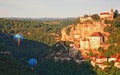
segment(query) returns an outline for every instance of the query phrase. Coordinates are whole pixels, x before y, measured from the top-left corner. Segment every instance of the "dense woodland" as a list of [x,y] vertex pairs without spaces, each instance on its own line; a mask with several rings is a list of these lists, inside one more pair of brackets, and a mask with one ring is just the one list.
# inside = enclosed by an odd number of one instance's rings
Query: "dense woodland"
[[[116,68],[114,67],[108,68],[104,71],[100,70],[97,66],[93,68],[90,64],[90,62],[89,61],[85,63],[79,64],[73,61],[55,62],[54,60],[50,59],[44,59],[46,55],[48,55],[50,52],[51,54],[50,49],[54,50],[58,49],[53,47],[57,42],[55,39],[56,35],[57,37],[61,37],[61,35],[60,30],[64,27],[71,24],[75,24],[77,21],[76,19],[68,20],[62,20],[46,21],[28,20],[17,20],[1,18],[0,21],[0,52],[8,52],[8,54],[0,53],[0,75],[119,75],[120,73],[120,71]],[[112,25],[109,27],[107,27],[103,30],[109,32],[111,34],[108,41],[111,45],[109,48],[109,50],[104,54],[109,57],[113,54],[117,53],[118,51],[120,54],[120,33],[119,35],[120,29],[120,16],[118,16],[111,22],[107,21],[107,23],[111,23]],[[23,34],[24,38],[25,37],[24,41],[21,42],[20,46],[17,46],[13,39],[13,36],[18,33]],[[36,58],[38,61],[37,65],[34,70],[31,70],[31,69],[28,64],[28,59],[33,57]],[[114,46],[114,43],[117,43],[117,46]]]

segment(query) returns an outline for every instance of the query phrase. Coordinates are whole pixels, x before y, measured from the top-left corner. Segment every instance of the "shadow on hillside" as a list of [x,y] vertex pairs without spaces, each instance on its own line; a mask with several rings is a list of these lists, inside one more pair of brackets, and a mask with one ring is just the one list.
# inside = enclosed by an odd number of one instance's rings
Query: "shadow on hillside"
[[[41,72],[38,72],[42,75],[49,75],[47,74],[54,75],[97,75],[95,71],[93,70],[93,66],[91,65],[89,60],[86,61],[83,57],[80,51],[77,50],[71,47],[67,47],[65,44],[65,41],[62,41],[58,42],[55,44],[50,48],[51,50],[51,54],[48,55],[47,58],[48,59],[54,58],[54,60],[46,60],[41,63],[42,65],[42,67],[46,67],[46,68],[44,71],[43,68],[39,70]],[[46,66],[46,63],[50,65]],[[48,73],[47,70],[51,71]],[[50,69],[47,69],[48,66]],[[56,70],[57,71],[52,71],[52,70]],[[50,67],[54,67],[54,69],[52,68]],[[60,73],[57,73],[58,72]]]

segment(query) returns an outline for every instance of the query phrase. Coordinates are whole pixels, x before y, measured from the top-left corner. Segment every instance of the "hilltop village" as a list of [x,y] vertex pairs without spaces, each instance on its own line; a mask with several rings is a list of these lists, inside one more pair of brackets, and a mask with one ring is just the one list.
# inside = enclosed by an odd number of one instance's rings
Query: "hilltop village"
[[[108,12],[102,12],[98,15],[100,19],[101,20],[97,20],[97,21],[91,18],[91,16],[88,16],[80,17],[78,23],[73,25],[70,25],[66,27],[61,30],[61,35],[62,33],[61,40],[64,41],[69,41],[71,42],[70,45],[71,48],[74,48],[74,50],[69,52],[72,52],[74,54],[78,51],[74,51],[76,50],[80,51],[80,52],[82,55],[84,59],[90,59],[91,61],[91,63],[94,67],[95,65],[99,66],[99,68],[103,69],[107,67],[108,67],[110,66],[103,63],[105,62],[109,62],[114,61],[114,66],[117,66],[115,67],[120,68],[120,56],[119,54],[115,54],[115,55],[109,58],[106,57],[102,55],[103,53],[104,52],[100,52],[99,53],[98,48],[102,48],[106,50],[107,50],[110,44],[107,43],[108,38],[110,34],[111,33],[105,32],[104,33],[104,28],[107,27],[111,26],[111,24],[106,24],[105,21],[107,20],[112,21],[114,18],[114,12],[116,12],[112,9]],[[91,54],[89,53],[96,54],[96,56],[88,56]]]
[[[99,21],[94,21],[90,16],[86,17],[80,17],[80,21],[79,19],[80,22],[74,25],[71,25],[67,27],[62,29],[61,31],[62,35],[61,40],[64,41],[69,41],[74,42],[74,48],[76,48],[80,50],[90,49],[95,50],[93,49],[97,49],[101,46],[104,45],[106,40],[107,40],[107,38],[109,35],[110,34],[106,32],[105,33],[103,29],[107,26],[110,26],[110,24],[106,24],[105,25],[104,20],[113,20],[114,12],[112,8],[110,11],[111,12],[104,12],[99,14],[101,15],[99,15],[101,20]],[[67,32],[69,29],[69,34],[67,34]]]

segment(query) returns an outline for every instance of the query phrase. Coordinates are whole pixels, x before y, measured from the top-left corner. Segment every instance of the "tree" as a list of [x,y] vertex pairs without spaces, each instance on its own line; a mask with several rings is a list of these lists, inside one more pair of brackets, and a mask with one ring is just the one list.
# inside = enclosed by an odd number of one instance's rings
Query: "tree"
[[106,51],[105,54],[105,55],[107,58],[111,57],[112,53],[110,51]]
[[0,33],[2,29],[2,28],[1,24],[0,27]]
[[89,52],[88,56],[93,56],[93,52]]
[[107,24],[112,24],[112,21],[110,20],[106,20],[105,18],[104,23]]
[[85,16],[84,14],[84,18],[88,17],[87,13]]
[[114,18],[116,18],[117,17],[119,13],[118,10],[115,10],[114,14]]
[[100,16],[98,14],[94,14],[90,17],[95,21],[96,21],[100,20]]
[[98,50],[99,52],[103,52],[104,51],[103,47],[99,47]]
[[112,26],[116,27],[120,27],[120,16],[117,16],[113,21],[113,22]]
[[78,17],[76,21],[76,25],[78,23],[80,23],[80,17]]
[[120,43],[120,38],[119,38],[120,36],[119,32],[120,34],[120,28],[119,27],[117,28],[114,27],[114,31],[113,29],[112,32],[111,32],[109,37],[108,40],[109,43]]
[[113,27],[110,27],[108,26],[104,28],[104,32],[109,32],[110,34],[113,30]]
[[114,67],[114,61],[110,61],[109,63],[110,67]]
[[114,54],[115,54],[116,47],[114,46],[116,45],[111,45],[107,48],[109,49],[105,52],[105,56],[108,58],[112,56]]
[[71,30],[71,27],[67,28],[66,29],[66,34],[69,35]]

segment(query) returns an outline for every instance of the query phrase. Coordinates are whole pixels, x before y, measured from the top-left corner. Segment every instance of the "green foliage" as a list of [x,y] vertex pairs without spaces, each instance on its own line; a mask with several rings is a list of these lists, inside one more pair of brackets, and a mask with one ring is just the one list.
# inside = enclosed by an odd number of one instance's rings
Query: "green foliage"
[[12,57],[7,55],[1,54],[0,55],[0,75],[20,75],[18,74],[23,75],[30,73],[31,73],[30,70],[27,70],[27,67],[26,67],[21,63],[16,60]]
[[105,32],[109,32],[110,34],[110,36],[108,38],[108,43],[112,43],[110,44],[116,43],[120,43],[120,37],[119,39],[120,35],[119,32],[120,34],[120,29],[119,25],[120,21],[120,16],[117,16],[113,21],[112,26],[108,26],[105,28],[104,29]]
[[114,31],[113,29],[108,39],[108,42],[111,43],[120,43],[120,37],[119,39],[120,35],[119,32],[120,34],[120,28],[114,28]]
[[65,46],[69,47],[71,43],[72,43],[74,42],[67,41],[63,42],[65,43]]
[[112,27],[107,26],[107,27],[104,28],[104,32],[107,32],[112,33],[112,32],[114,28]]
[[[92,70],[92,66],[89,65],[91,64],[86,63],[78,64],[75,62],[71,60],[72,61],[66,61],[60,62],[62,61],[56,62],[53,61],[55,60],[46,60],[42,62],[39,62],[40,66],[39,67],[41,68],[37,68],[40,70],[36,71],[41,75],[96,75],[96,73]],[[48,64],[50,65],[47,65]]]
[[116,18],[119,14],[118,10],[115,10],[114,14],[114,18]]
[[120,70],[113,66],[114,67],[107,67],[103,70],[102,70],[97,67],[95,70],[97,73],[96,75],[119,75],[120,74]]
[[[116,54],[117,52],[119,55],[120,51],[120,33],[119,35],[120,31],[119,25],[120,21],[120,16],[116,17],[113,21],[112,26],[107,26],[109,27],[104,28],[104,32],[105,31],[110,33],[110,36],[108,38],[108,43],[111,44],[108,48],[108,50],[104,52],[106,57],[109,57],[107,58],[111,57],[111,56]],[[120,71],[118,68],[114,67],[114,63],[112,60],[111,62],[107,63],[111,66],[107,68],[103,71],[98,69],[96,70],[97,74],[98,75],[119,75]]]
[[[2,27],[2,32],[5,33],[4,35],[5,37],[2,36],[3,39],[0,38],[0,42],[1,42],[0,44],[1,50],[9,50],[13,53],[13,57],[14,56],[20,60],[23,61],[26,59],[30,58],[31,57],[37,57],[35,58],[43,57],[49,53],[49,46],[50,46],[54,45],[57,41],[55,39],[56,35],[60,35],[60,32],[62,28],[70,24],[71,24],[75,23],[76,19],[64,20],[49,21],[45,21],[29,20],[14,20],[10,19],[0,18],[0,24]],[[17,34],[18,33],[22,33],[25,38],[25,40],[21,43],[20,47],[16,47],[18,46],[14,43],[13,39],[13,35]],[[7,34],[9,34],[10,37],[9,38],[5,36]],[[4,48],[8,48],[9,49],[4,49]],[[3,40],[4,38],[4,42]],[[4,47],[5,46],[7,47]]]
[[99,47],[98,50],[99,52],[103,52],[104,51],[103,47]]
[[93,56],[94,55],[93,52],[91,52],[87,55],[89,56]]
[[109,62],[110,67],[114,67],[114,61],[110,61],[112,62]]
[[70,27],[66,29],[66,34],[69,35],[71,30],[71,27]]
[[118,46],[117,44],[115,51],[117,52],[115,53],[120,53],[120,44]]
[[76,21],[76,25],[78,23],[80,23],[80,17],[78,17]]
[[100,16],[98,14],[94,14],[90,17],[95,21],[96,21],[100,20]]
[[84,18],[88,17],[87,13],[86,15],[85,13]]
[[104,23],[107,24],[112,24],[113,21],[109,20],[106,20],[105,18]]
[[113,21],[113,22],[112,26],[116,27],[120,27],[120,15],[116,17]]
[[[57,42],[54,38],[55,38],[57,34],[58,35],[60,36],[61,32],[60,32],[62,28],[68,25],[72,24],[76,22],[76,19],[61,20],[51,21],[45,21],[29,20],[15,20],[0,18],[0,25],[2,26],[2,30],[0,30],[4,33],[11,34],[11,35],[15,34],[20,33],[24,35],[26,39],[31,40],[32,40],[44,43],[50,46],[51,46]],[[51,35],[54,34],[55,34],[55,35]]]
[[108,57],[110,57],[115,54],[117,53],[116,48],[116,46],[115,45],[111,45],[107,48],[109,49],[105,52],[105,56]]

